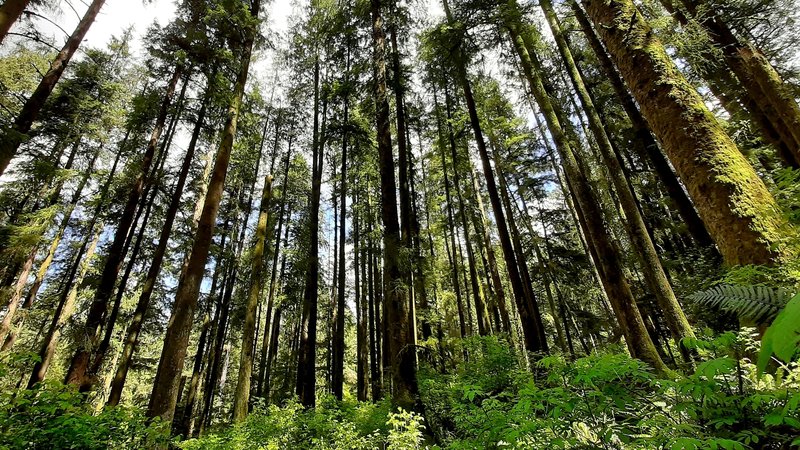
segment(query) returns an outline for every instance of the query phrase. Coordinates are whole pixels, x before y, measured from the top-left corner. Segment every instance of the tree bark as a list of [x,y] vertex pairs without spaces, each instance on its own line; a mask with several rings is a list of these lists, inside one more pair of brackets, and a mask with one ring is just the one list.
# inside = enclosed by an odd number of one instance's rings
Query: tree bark
[[[551,0],[540,0],[540,5],[543,9],[574,88],[580,100],[591,131],[599,148],[602,159],[607,168],[624,214],[623,225],[632,244],[646,283],[650,291],[654,296],[662,312],[672,336],[679,345],[682,339],[694,337],[694,333],[673,291],[646,226],[635,196],[597,111],[576,65],[570,49],[564,37]],[[688,353],[684,351],[684,356],[688,358]]]
[[6,0],[0,8],[0,45],[4,40],[14,23],[17,22],[30,2],[30,0]]
[[687,188],[700,214],[728,264],[777,264],[790,253],[780,244],[789,226],[781,216],[775,201],[751,166],[706,107],[699,95],[680,73],[631,0],[584,0],[583,3],[621,74],[639,104],[645,117],[658,138]]
[[242,341],[240,355],[240,365],[233,406],[233,420],[235,424],[241,422],[247,417],[250,393],[250,388],[254,357],[253,352],[253,347],[255,340],[256,312],[260,295],[263,285],[264,258],[267,236],[267,225],[270,203],[272,195],[272,175],[268,175],[265,179],[260,209],[255,235],[255,242],[252,251],[252,261],[250,287],[247,299],[242,335]]
[[406,271],[400,264],[398,258],[402,245],[397,209],[395,171],[390,130],[390,116],[386,90],[385,35],[380,0],[371,0],[373,59],[373,71],[375,79],[375,90],[376,120],[381,187],[381,213],[384,229],[383,270],[384,274],[383,287],[386,337],[392,382],[392,400],[395,405],[407,409],[413,409],[416,403],[416,397],[418,388],[416,374],[417,367],[415,349],[408,346],[413,343],[413,330],[409,320],[409,286],[405,285],[405,281],[410,279]]

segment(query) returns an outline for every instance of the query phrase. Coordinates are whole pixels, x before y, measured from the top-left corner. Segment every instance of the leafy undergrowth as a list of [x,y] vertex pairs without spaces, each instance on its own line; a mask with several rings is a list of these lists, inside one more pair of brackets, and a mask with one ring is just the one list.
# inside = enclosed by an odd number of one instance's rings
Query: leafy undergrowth
[[[279,406],[258,406],[243,424],[216,430],[198,439],[173,443],[183,449],[411,449],[423,448],[486,449],[787,449],[800,447],[800,368],[796,363],[773,366],[769,374],[761,374],[751,360],[758,352],[757,344],[745,332],[686,342],[701,359],[692,375],[659,380],[645,365],[620,351],[595,354],[572,361],[556,355],[539,359],[530,369],[505,341],[496,337],[473,338],[463,342],[469,356],[468,362],[449,367],[446,373],[423,364],[419,374],[422,412],[393,412],[387,401],[375,404],[321,397],[316,408],[306,411],[295,401]],[[152,448],[166,442],[161,424],[148,424],[140,410],[116,407],[99,413],[82,403],[81,395],[57,383],[47,383],[32,391],[7,392],[0,401],[0,449],[33,448]]]
[[0,449],[66,449],[97,450],[110,448],[121,449],[137,449],[154,448],[167,442],[165,430],[161,423],[148,423],[141,409],[122,407],[108,408],[98,413],[83,401],[83,396],[72,388],[56,382],[48,382],[33,390],[25,390],[0,393]]
[[753,352],[755,343],[744,334],[727,333],[714,339],[688,342],[703,359],[693,375],[669,380],[657,379],[644,364],[619,352],[593,355],[569,362],[559,355],[540,359],[530,371],[519,364],[520,358],[501,340],[494,338],[475,338],[464,343],[469,352],[469,362],[443,375],[429,367],[420,372],[421,397],[427,426],[423,427],[422,416],[405,412],[392,414],[387,403],[376,405],[326,399],[315,410],[305,411],[296,403],[259,409],[244,423],[220,433],[181,443],[183,449],[309,448],[314,449],[399,449],[432,448],[465,449],[488,448],[529,449],[785,449],[800,446],[800,370],[796,365],[780,367],[773,375],[759,375],[755,365],[742,355]]

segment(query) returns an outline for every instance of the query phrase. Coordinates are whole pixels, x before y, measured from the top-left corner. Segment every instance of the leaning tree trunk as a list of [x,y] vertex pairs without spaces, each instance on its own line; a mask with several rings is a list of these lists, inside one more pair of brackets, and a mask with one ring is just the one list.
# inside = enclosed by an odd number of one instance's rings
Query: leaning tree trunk
[[150,303],[167,249],[173,225],[179,209],[184,188],[189,174],[204,121],[210,96],[208,91],[197,116],[197,122],[191,138],[179,172],[178,177],[166,214],[159,237],[158,243],[151,259],[151,264],[146,275],[140,295],[132,317],[127,329],[122,351],[120,356],[107,403],[108,406],[116,406],[119,402],[128,372],[138,341],[142,325]]
[[[551,0],[540,0],[540,5],[543,9],[574,88],[580,100],[591,131],[600,150],[602,159],[607,168],[624,214],[623,224],[638,260],[645,281],[650,291],[654,296],[662,312],[671,333],[676,342],[680,343],[683,338],[694,338],[694,333],[674,293],[660,260],[654,244],[649,234],[634,194],[629,185],[621,164],[615,153],[608,135],[576,65],[557,18]],[[689,357],[685,350],[684,356]]]
[[138,168],[138,172],[129,193],[104,265],[94,298],[91,304],[78,346],[73,356],[64,383],[80,386],[82,390],[86,387],[93,385],[94,381],[89,370],[91,356],[99,342],[99,331],[106,317],[108,307],[125,255],[123,249],[135,218],[137,207],[145,187],[158,143],[165,123],[177,84],[183,72],[183,66],[177,65],[169,82],[148,144]]
[[[189,341],[192,322],[215,228],[215,224],[222,196],[245,87],[248,77],[251,57],[257,32],[257,25],[253,24],[251,28],[247,30],[237,78],[228,110],[227,117],[202,212],[192,246],[186,271],[178,286],[172,313],[167,329],[163,348],[147,413],[148,417],[160,417],[165,422],[171,425],[177,401],[179,384]],[[261,0],[254,0],[251,6],[250,16],[254,19],[258,18]]]
[[685,184],[700,214],[728,264],[777,264],[790,252],[780,245],[789,226],[781,216],[777,204],[749,163],[704,104],[701,97],[680,73],[631,0],[582,0],[588,15],[592,19],[612,58],[640,106],[644,115]]
[[543,113],[560,155],[567,177],[567,182],[576,202],[577,212],[585,232],[588,246],[596,263],[600,277],[624,334],[630,352],[633,356],[651,364],[658,372],[664,372],[666,368],[648,334],[627,280],[624,275],[619,249],[613,242],[604,221],[603,212],[590,184],[587,174],[581,170],[575,155],[540,76],[535,70],[531,57],[527,51],[517,23],[510,21],[505,24],[510,36],[532,93]]
[[[4,173],[19,147],[25,140],[33,124],[37,119],[40,112],[66,68],[74,54],[82,42],[105,2],[105,0],[94,0],[91,4],[64,46],[51,63],[50,67],[31,96],[28,98],[13,125],[4,131],[3,137],[0,141],[0,176]],[[13,9],[12,4],[19,0],[4,3],[2,8],[5,9],[6,5]]]

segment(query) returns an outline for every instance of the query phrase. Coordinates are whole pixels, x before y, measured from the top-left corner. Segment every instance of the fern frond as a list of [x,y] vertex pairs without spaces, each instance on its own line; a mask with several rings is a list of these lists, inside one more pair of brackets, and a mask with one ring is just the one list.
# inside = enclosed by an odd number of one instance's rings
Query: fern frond
[[775,289],[764,286],[746,286],[721,284],[706,290],[697,292],[689,296],[688,299],[702,305],[733,313],[743,319],[751,321],[757,324],[769,324],[785,306],[792,297],[792,293],[783,288]]

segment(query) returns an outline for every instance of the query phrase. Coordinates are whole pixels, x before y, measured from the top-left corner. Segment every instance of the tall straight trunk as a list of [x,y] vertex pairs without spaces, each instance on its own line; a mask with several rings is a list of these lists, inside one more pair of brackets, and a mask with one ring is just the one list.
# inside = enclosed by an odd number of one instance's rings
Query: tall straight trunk
[[[286,156],[284,162],[284,176],[275,241],[271,271],[266,314],[265,332],[262,347],[260,370],[258,380],[259,380],[256,392],[257,397],[264,397],[265,393],[265,386],[267,389],[266,395],[269,396],[268,377],[268,358],[271,340],[270,323],[274,327],[279,325],[269,319],[271,319],[277,286],[276,281],[278,261],[281,249],[282,238],[281,238],[282,232],[288,233],[289,228],[288,223],[284,230],[284,221],[288,221],[291,216],[291,211],[286,212],[287,202],[287,187],[289,167],[291,161],[292,151],[292,135],[290,134]],[[276,125],[276,136],[278,130]],[[285,236],[283,240],[287,240]]]
[[479,230],[485,251],[485,266],[490,273],[491,281],[494,288],[495,307],[501,319],[498,322],[499,328],[507,333],[511,333],[511,326],[510,319],[506,303],[505,292],[497,265],[496,256],[490,233],[489,224],[486,214],[485,208],[475,172],[474,167],[470,161],[470,177],[472,182],[474,194],[480,217],[480,222],[476,217],[475,224],[476,230]]
[[359,215],[356,207],[359,199],[355,193],[352,207],[353,227],[353,254],[354,286],[356,302],[356,360],[357,375],[356,392],[358,401],[367,401],[368,387],[367,381],[368,371],[368,355],[369,351],[367,335],[367,326],[366,322],[367,312],[366,296],[361,283],[365,280],[365,260],[362,256],[360,225]]
[[[374,261],[374,255],[375,251],[371,237],[367,239],[367,249],[365,253],[367,261],[367,274],[368,318],[370,349],[369,348],[370,364],[370,388],[372,395],[372,401],[376,402],[382,398],[382,376],[380,359],[380,338],[379,329],[377,322],[379,319],[375,285],[376,281]],[[369,196],[368,198],[367,222],[368,220],[367,233],[370,237],[373,230],[373,216],[369,207]]]
[[[336,307],[336,321],[334,325],[332,377],[332,390],[334,395],[338,400],[342,400],[343,393],[344,373],[345,333],[345,297],[346,265],[345,256],[346,234],[346,212],[348,135],[346,130],[349,123],[349,95],[344,95],[343,122],[345,126],[342,137],[342,142],[340,184],[340,209],[339,220],[337,285],[338,289]],[[348,49],[347,72],[349,72],[349,51]]]
[[554,139],[567,175],[567,183],[576,201],[577,213],[586,235],[587,243],[598,269],[600,277],[624,334],[631,355],[650,364],[659,372],[664,372],[666,368],[648,334],[627,280],[624,275],[619,249],[615,246],[607,230],[600,204],[591,188],[587,173],[581,170],[572,148],[538,72],[535,71],[531,57],[527,51],[517,23],[510,21],[506,25],[517,53],[530,88],[540,108],[544,114],[550,132]]
[[[535,316],[534,306],[535,300],[530,289],[525,289],[514,253],[514,249],[508,231],[507,221],[502,207],[485,142],[470,82],[468,78],[466,66],[460,49],[456,49],[455,60],[457,77],[463,91],[475,139],[481,159],[487,187],[509,276],[519,313],[527,350],[532,352],[547,351],[547,343],[544,337],[544,331],[537,325],[542,322],[540,317]],[[453,22],[447,0],[442,0],[449,22]]]
[[65,384],[72,384],[84,388],[92,385],[93,381],[89,369],[91,355],[99,344],[99,331],[106,318],[108,307],[124,258],[123,248],[134,221],[138,204],[144,190],[162,131],[167,118],[176,86],[183,73],[183,66],[177,65],[167,86],[151,136],[143,156],[135,179],[132,185],[104,264],[98,285],[83,328],[80,343],[73,356],[65,380]]
[[408,286],[403,285],[406,280],[410,279],[405,270],[400,266],[398,253],[401,249],[400,226],[397,211],[395,172],[390,129],[390,117],[386,89],[385,37],[380,0],[371,0],[374,75],[375,84],[376,121],[381,185],[381,213],[384,230],[383,268],[384,276],[383,284],[386,338],[391,371],[393,404],[408,409],[414,408],[418,389],[416,375],[417,367],[415,349],[407,347],[412,343],[412,336],[415,331],[409,322],[409,306]]
[[[13,124],[3,132],[3,139],[0,139],[0,175],[2,175],[15,155],[21,143],[25,141],[26,137],[44,105],[91,26],[95,20],[106,0],[94,0],[63,47],[51,63],[49,68],[33,93],[27,100]],[[4,3],[3,10],[8,6],[11,10],[15,9],[13,5],[17,0]]]
[[658,138],[683,181],[726,262],[731,265],[748,264],[777,264],[790,252],[780,244],[789,226],[781,216],[777,204],[749,163],[707,108],[699,95],[680,73],[631,0],[583,0],[587,13],[593,21],[626,83],[641,106],[642,112]]
[[700,245],[704,247],[713,247],[714,242],[670,164],[648,126],[639,109],[590,23],[583,10],[578,4],[576,0],[570,0],[571,5],[582,31],[598,59],[601,68],[614,89],[617,97],[630,120],[636,137],[666,190],[676,209],[680,215],[693,239]]
[[[251,58],[258,26],[254,24],[251,29],[246,30],[246,36],[241,57],[240,66],[227,115],[227,117],[204,205],[191,251],[185,277],[179,281],[171,318],[167,329],[163,348],[147,413],[148,417],[159,417],[171,424],[177,400],[179,383],[184,364],[192,323],[216,222],[236,130],[245,87],[248,77]],[[250,15],[254,20],[258,18],[261,0],[254,0],[251,5]]]
[[144,281],[143,286],[126,333],[123,347],[112,384],[107,405],[114,406],[118,404],[138,341],[143,321],[149,307],[150,303],[166,252],[183,193],[205,119],[207,109],[210,98],[210,80],[209,85],[197,117],[197,121],[179,172],[178,176],[160,233],[158,243],[153,253],[150,265]]
[[319,214],[321,191],[321,182],[324,150],[320,137],[319,113],[320,93],[320,64],[317,57],[314,67],[314,109],[312,147],[312,189],[310,203],[310,214],[308,219],[308,227],[310,235],[310,241],[308,249],[308,262],[303,297],[298,354],[298,365],[295,391],[301,402],[305,407],[315,407],[316,375],[316,352],[319,276],[319,257],[318,253],[319,239]]
[[[607,168],[624,214],[623,225],[632,244],[646,283],[650,291],[654,296],[662,312],[671,333],[676,342],[680,343],[682,339],[694,337],[694,333],[673,291],[662,265],[639,208],[638,202],[612,145],[608,135],[575,63],[570,49],[565,39],[554,9],[551,0],[540,0],[540,5],[543,9],[574,88],[580,100],[591,131],[599,148],[602,159]],[[532,49],[528,47],[529,54]]]
[[[441,162],[444,180],[446,206],[445,204],[447,223],[450,231],[449,236],[445,230],[445,240],[446,252],[448,256],[449,267],[451,268],[451,281],[456,298],[456,303],[459,320],[459,327],[460,337],[463,338],[467,335],[465,318],[463,311],[461,291],[458,272],[458,266],[453,254],[451,254],[450,247],[455,252],[456,245],[455,238],[455,222],[453,217],[452,204],[452,198],[450,190],[450,182],[447,169],[448,167],[444,145],[443,128],[436,88],[434,87],[434,105],[436,113],[436,122]],[[452,129],[448,121],[447,131],[448,141],[451,148],[455,146],[455,141]],[[449,113],[447,119],[450,120]]]
[[255,241],[251,256],[252,260],[250,287],[247,299],[242,335],[240,365],[233,406],[233,421],[237,423],[243,421],[247,416],[250,393],[250,388],[254,357],[253,352],[253,345],[255,341],[256,312],[263,283],[264,258],[267,236],[267,225],[270,201],[272,196],[272,175],[267,175],[265,179],[255,236]]
[[30,0],[6,0],[0,8],[0,45],[4,40],[14,23],[17,22],[30,2]]

